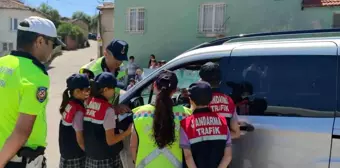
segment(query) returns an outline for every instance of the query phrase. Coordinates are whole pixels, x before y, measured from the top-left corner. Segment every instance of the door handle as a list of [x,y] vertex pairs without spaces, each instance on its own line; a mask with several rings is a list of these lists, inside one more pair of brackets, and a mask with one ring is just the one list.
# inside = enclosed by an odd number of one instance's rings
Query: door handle
[[242,122],[240,126],[240,129],[241,131],[252,132],[256,129],[255,128],[253,125],[246,122]]

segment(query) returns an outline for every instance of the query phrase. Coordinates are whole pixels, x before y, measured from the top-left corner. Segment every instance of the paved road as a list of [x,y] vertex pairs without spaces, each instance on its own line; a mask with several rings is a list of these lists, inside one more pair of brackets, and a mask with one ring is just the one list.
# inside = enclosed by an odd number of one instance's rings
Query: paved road
[[48,141],[47,154],[46,154],[48,161],[48,168],[54,168],[58,167],[59,161],[59,157],[58,136],[60,116],[58,109],[62,99],[62,93],[66,86],[66,78],[73,73],[78,72],[80,67],[85,64],[89,62],[90,58],[95,58],[97,54],[97,46],[96,42],[90,41],[91,47],[83,49],[80,49],[76,51],[65,51],[62,56],[60,56],[53,61],[48,72],[51,78],[51,86],[49,94],[49,103],[47,107],[48,132]]

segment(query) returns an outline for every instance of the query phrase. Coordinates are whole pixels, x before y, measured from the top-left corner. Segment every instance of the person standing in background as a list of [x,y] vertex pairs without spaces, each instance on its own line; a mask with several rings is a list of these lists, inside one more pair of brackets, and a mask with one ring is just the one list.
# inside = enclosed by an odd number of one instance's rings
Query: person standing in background
[[143,78],[142,76],[143,72],[141,68],[138,68],[136,71],[135,79],[134,77],[136,83],[141,81]]
[[150,57],[148,65],[149,68],[151,65],[151,61],[156,59],[155,55],[153,54],[151,54]]
[[127,90],[128,90],[134,86],[135,84],[135,79],[131,78],[128,86],[127,85]]
[[154,69],[158,68],[158,64],[156,60],[154,59],[152,59],[151,62],[150,67],[149,65],[149,69]]
[[129,62],[127,66],[128,70],[128,77],[129,81],[130,79],[135,77],[136,70],[139,68],[140,68],[137,64],[136,62],[135,64],[135,58],[134,56],[130,56],[129,58]]
[[166,64],[166,61],[165,60],[161,60],[160,62],[159,60],[159,67],[160,67]]

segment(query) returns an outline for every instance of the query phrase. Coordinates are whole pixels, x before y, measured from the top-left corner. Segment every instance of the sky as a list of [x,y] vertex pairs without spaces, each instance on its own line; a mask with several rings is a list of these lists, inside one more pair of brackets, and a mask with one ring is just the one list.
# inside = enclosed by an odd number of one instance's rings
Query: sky
[[82,11],[90,15],[91,16],[97,13],[96,7],[100,4],[98,1],[104,1],[102,0],[24,0],[25,4],[30,6],[33,7],[37,7],[42,3],[47,3],[54,8],[58,10],[61,16],[66,17],[71,17],[73,12],[78,11]]

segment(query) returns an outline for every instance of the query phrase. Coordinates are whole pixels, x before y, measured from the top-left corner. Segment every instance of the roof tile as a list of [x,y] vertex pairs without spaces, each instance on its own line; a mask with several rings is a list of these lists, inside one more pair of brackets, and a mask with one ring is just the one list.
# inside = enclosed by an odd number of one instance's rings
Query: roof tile
[[340,6],[340,0],[303,0],[303,7],[319,7],[334,6]]
[[18,9],[27,10],[31,9],[29,7],[24,5],[24,4],[19,2],[15,0],[0,0],[0,8],[13,9]]

